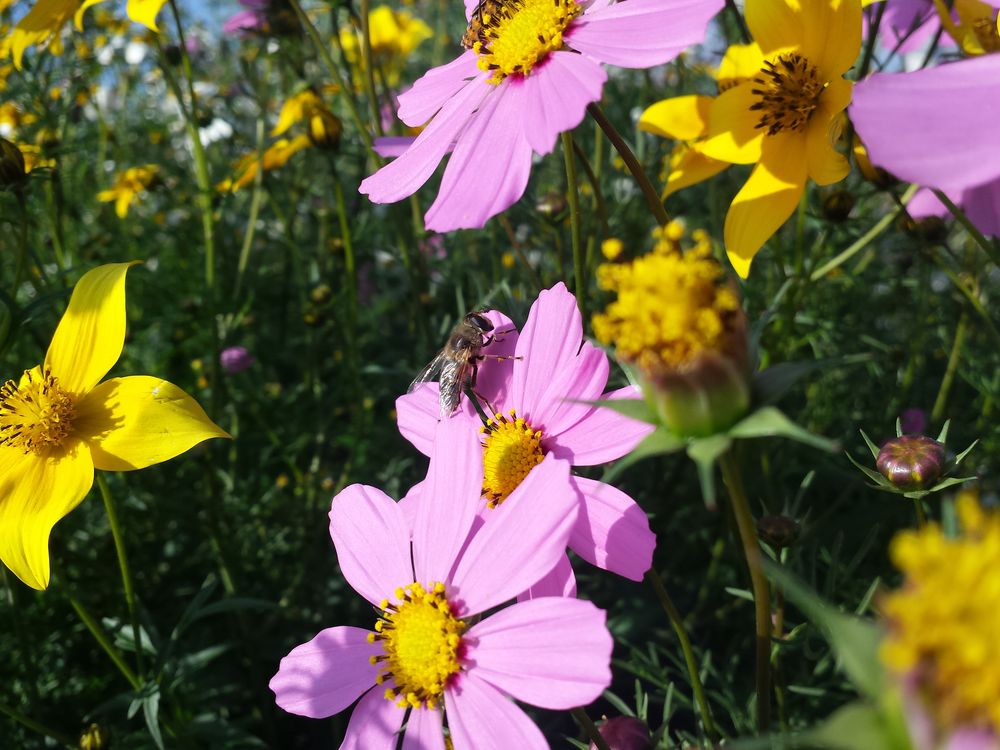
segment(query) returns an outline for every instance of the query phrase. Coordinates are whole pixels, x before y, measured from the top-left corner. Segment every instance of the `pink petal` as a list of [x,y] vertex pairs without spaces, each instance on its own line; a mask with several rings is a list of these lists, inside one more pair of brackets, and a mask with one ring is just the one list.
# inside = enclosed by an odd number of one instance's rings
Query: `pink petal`
[[588,342],[584,342],[579,354],[559,372],[555,373],[546,394],[546,401],[537,407],[532,416],[532,425],[541,430],[547,438],[556,440],[560,433],[576,424],[593,411],[594,406],[576,402],[598,400],[602,395],[606,386],[609,372],[608,358],[604,352]]
[[423,708],[425,709],[415,709],[410,712],[406,727],[402,746],[402,750],[444,750],[445,746],[442,723],[442,714],[440,710]]
[[485,524],[470,540],[453,573],[450,599],[460,604],[462,616],[475,614],[524,592],[554,568],[562,555],[578,512],[579,498],[569,480],[569,464],[547,456],[540,465],[536,466],[507,499],[489,515]]
[[550,394],[550,386],[559,374],[571,368],[581,347],[583,337],[582,318],[575,298],[560,281],[550,289],[541,291],[530,309],[527,321],[519,337],[517,349],[518,360],[514,361],[513,374],[512,403],[528,421],[534,423],[536,415],[544,413],[549,402],[561,398],[562,394]]
[[568,556],[563,555],[555,568],[526,591],[518,595],[518,601],[526,601],[542,597],[576,597],[577,593],[576,579]]
[[377,686],[366,694],[354,709],[340,750],[395,750],[399,731],[406,711],[396,706],[394,702],[387,700],[384,695],[385,685]]
[[985,55],[907,74],[875,74],[854,86],[850,115],[873,163],[882,167],[903,180],[948,191],[958,191],[1000,178],[1000,150],[997,146],[996,124],[1000,119],[1000,55]]
[[468,86],[474,88],[480,86],[488,90],[489,95],[482,99],[477,113],[461,133],[444,173],[437,197],[425,215],[426,229],[440,232],[483,227],[488,219],[508,208],[520,198],[526,187],[530,173],[532,152],[523,127],[525,113],[523,87],[514,79],[509,78],[496,87],[476,80]]
[[402,436],[408,440],[416,449],[428,457],[432,449],[436,428],[439,422],[440,409],[438,384],[434,382],[420,384],[413,392],[398,397],[396,401],[397,426]]
[[409,149],[416,140],[416,136],[387,136],[376,138],[372,147],[378,155],[384,158],[392,158],[399,157]]
[[724,0],[626,0],[613,5],[591,9],[575,22],[563,37],[569,46],[601,62],[629,68],[644,68],[662,64],[671,60],[688,47],[703,41],[708,23],[724,5]]
[[470,673],[466,673],[459,682],[445,691],[446,711],[455,750],[549,750],[549,746],[540,731],[527,715],[494,687]]
[[334,497],[330,513],[330,533],[336,549],[341,572],[353,588],[370,602],[376,605],[385,598],[391,598],[395,590],[414,581],[410,557],[410,535],[403,512],[397,507],[397,503],[376,488],[358,484],[348,487]]
[[409,530],[411,538],[416,524],[417,510],[421,495],[426,485],[426,478],[413,486],[397,504],[403,514],[408,531]]
[[651,565],[657,537],[650,530],[647,514],[627,495],[613,486],[595,480],[573,476],[572,481],[583,497],[581,509],[569,541],[570,548],[590,563],[634,581],[640,581]]
[[470,630],[465,638],[471,645],[467,652],[470,673],[521,701],[548,709],[566,709],[586,705],[598,698],[611,681],[610,663],[614,641],[606,627],[606,613],[589,602],[570,598],[548,597],[512,605],[485,619]]
[[374,685],[378,668],[369,661],[370,657],[383,653],[381,645],[367,643],[369,631],[353,627],[342,626],[323,630],[310,641],[297,647],[281,660],[278,672],[270,681],[269,687],[274,692],[277,704],[287,712],[312,718],[324,718],[336,714],[350,706],[360,695]]
[[418,127],[424,124],[468,83],[470,79],[483,76],[476,63],[478,57],[473,51],[467,51],[447,64],[430,69],[414,83],[412,87],[398,97],[399,106],[397,116],[410,127]]
[[[932,216],[937,217],[946,217],[950,215],[949,211],[937,197],[931,189],[925,188],[920,188],[907,205],[907,212],[914,218],[924,218]],[[957,199],[955,195],[948,196],[954,201]]]
[[464,419],[449,419],[439,422],[426,481],[421,491],[421,500],[417,505],[413,537],[414,568],[417,580],[427,585],[448,580],[453,565],[469,534],[478,509],[482,505],[483,453],[478,429]]
[[410,195],[420,188],[433,173],[439,163],[492,88],[479,79],[466,85],[449,100],[417,138],[409,149],[393,161],[362,181],[358,191],[367,195],[374,203],[390,203]]
[[574,129],[582,121],[589,103],[600,100],[603,86],[607,77],[601,66],[589,58],[573,53],[560,51],[551,54],[547,60],[524,79],[525,109],[526,116],[525,129],[530,144],[537,154],[544,155],[552,151],[559,133]]
[[998,178],[984,184],[969,188],[962,195],[960,204],[970,221],[985,235],[1000,239],[1000,176]]
[[[599,465],[624,456],[636,447],[643,438],[655,429],[653,425],[623,415],[608,407],[592,407],[580,421],[546,442],[545,446],[553,454],[568,460],[575,466]],[[642,398],[638,388],[628,386],[604,395],[606,399],[631,399]]]

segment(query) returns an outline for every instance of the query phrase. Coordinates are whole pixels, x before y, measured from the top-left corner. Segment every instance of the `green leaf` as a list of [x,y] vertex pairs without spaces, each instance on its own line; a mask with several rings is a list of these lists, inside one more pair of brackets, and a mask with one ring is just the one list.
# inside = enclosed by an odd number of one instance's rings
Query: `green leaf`
[[946,420],[937,438],[937,442],[944,444],[946,443],[950,425],[950,420]]
[[953,477],[942,480],[929,489],[927,492],[936,492],[949,487],[976,479],[975,475],[967,477]]
[[880,450],[867,435],[863,430],[859,430],[860,433],[872,454],[877,461]]
[[785,590],[787,598],[795,603],[812,622],[822,630],[837,656],[839,665],[860,692],[873,698],[879,698],[884,686],[884,676],[878,653],[882,631],[874,622],[843,613],[826,604],[812,591],[795,577],[776,564],[765,559],[764,566],[766,574]]
[[836,442],[813,434],[795,424],[776,408],[768,406],[755,411],[731,428],[727,435],[734,439],[779,436],[786,437],[807,444],[825,451],[833,452],[838,449]]
[[159,750],[164,750],[163,740],[159,724],[159,708],[160,694],[158,690],[151,693],[143,702],[143,712],[147,727],[154,743]]
[[672,453],[684,448],[684,441],[675,436],[664,427],[660,427],[648,435],[628,454],[620,459],[603,474],[602,481],[609,483],[619,476],[624,470],[640,460],[654,456]]
[[900,747],[885,717],[873,706],[857,702],[839,709],[818,727],[806,733],[803,738],[809,746],[831,750],[907,750],[906,744]]
[[732,442],[729,436],[725,434],[720,434],[709,437],[693,439],[688,445],[687,454],[696,465],[703,498],[707,508],[711,510],[716,507],[716,499],[714,469],[717,459],[728,450]]
[[980,441],[977,439],[957,456],[954,461],[953,466],[957,467],[967,456],[978,443]]
[[845,454],[852,464],[862,472],[881,489],[896,491],[896,487],[882,475],[874,470],[861,464],[852,456],[845,451]]

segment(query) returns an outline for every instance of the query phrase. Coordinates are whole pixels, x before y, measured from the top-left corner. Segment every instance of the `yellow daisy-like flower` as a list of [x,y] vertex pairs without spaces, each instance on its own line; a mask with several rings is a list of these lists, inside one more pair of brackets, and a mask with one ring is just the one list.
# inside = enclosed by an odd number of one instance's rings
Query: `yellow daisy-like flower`
[[[73,18],[78,29],[82,30],[82,20],[84,12],[89,8],[107,0],[85,0],[82,4],[77,0],[38,0],[28,13],[18,22],[10,36],[11,48],[15,64],[19,70],[22,66],[23,54],[28,47],[49,42],[48,50],[53,54],[57,55],[62,53],[61,32],[68,21]],[[142,24],[153,31],[158,31],[155,21],[157,15],[167,0],[128,0],[126,10],[128,17],[134,22]]]
[[833,147],[840,134],[844,111],[851,99],[852,84],[842,77],[859,55],[862,29],[861,0],[746,0],[746,20],[764,59],[756,75],[722,93],[712,104],[709,113],[709,133],[699,149],[707,157],[731,163],[756,165],[747,182],[735,197],[725,220],[724,239],[730,261],[741,277],[747,277],[754,255],[796,209],[808,178],[823,186],[842,180],[850,172],[847,160]]
[[278,121],[271,132],[272,137],[282,135],[299,123],[305,123],[308,137],[313,145],[323,148],[332,148],[338,144],[342,131],[342,125],[339,120],[329,109],[314,91],[307,89],[286,99],[280,111]]
[[[685,95],[660,101],[647,108],[640,117],[638,129],[678,141],[671,155],[666,183],[662,196],[664,200],[675,192],[710,178],[727,168],[730,163],[705,156],[700,147],[709,132],[709,115],[715,97],[700,95]],[[730,45],[715,75],[720,93],[755,76],[763,65],[763,57],[756,43],[744,45]]]
[[238,160],[233,170],[239,175],[235,180],[228,179],[217,185],[217,189],[224,192],[234,192],[253,182],[259,170],[269,171],[283,167],[294,154],[313,146],[309,136],[305,134],[292,139],[281,138],[265,150],[262,158],[258,159],[256,153],[247,154]]
[[[372,9],[369,14],[369,34],[373,60],[376,68],[380,68],[390,86],[397,85],[403,65],[412,52],[424,41],[433,36],[433,31],[427,24],[405,11],[382,5]],[[348,60],[357,70],[361,71],[361,39],[359,31],[355,26],[342,26],[339,32],[341,45]]]
[[126,471],[148,467],[176,456],[208,438],[230,437],[207,417],[201,407],[180,388],[153,376],[132,376],[100,381],[117,361],[123,349],[126,327],[124,278],[132,262],[99,266],[83,276],[74,289],[68,307],[55,332],[43,364],[24,372],[18,383],[7,381],[0,390],[0,559],[19,579],[37,590],[48,587],[50,571],[48,541],[53,526],[81,502],[92,486],[95,470]]
[[958,538],[947,538],[938,524],[930,524],[918,531],[904,531],[893,540],[890,551],[894,564],[905,574],[904,586],[885,598],[882,607],[890,628],[881,650],[882,660],[893,670],[916,683],[917,692],[942,731],[962,727],[988,728],[1000,734],[1000,553],[1000,513],[983,511],[972,492],[961,493],[957,505],[962,532]]
[[117,175],[114,186],[98,193],[97,200],[103,202],[115,202],[116,215],[122,220],[126,217],[130,206],[150,185],[158,174],[159,166],[152,164],[129,168]]
[[[979,0],[954,0],[952,10],[941,0],[934,0],[943,27],[948,33],[962,48],[966,54],[975,55],[1000,52],[1000,16],[996,8]],[[958,22],[954,20],[953,13],[958,16]]]

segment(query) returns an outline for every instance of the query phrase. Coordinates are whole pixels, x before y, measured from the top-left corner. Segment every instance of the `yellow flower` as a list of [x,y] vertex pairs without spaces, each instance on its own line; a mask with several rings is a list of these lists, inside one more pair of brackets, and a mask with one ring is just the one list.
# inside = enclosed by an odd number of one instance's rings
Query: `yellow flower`
[[880,653],[887,666],[909,679],[915,679],[918,693],[941,729],[973,726],[1000,732],[1000,550],[1000,514],[982,510],[973,491],[960,493],[957,506],[962,532],[958,538],[948,538],[934,522],[917,531],[905,531],[896,536],[889,549],[893,562],[906,575],[903,586],[885,598],[882,608],[890,627]]
[[840,136],[844,111],[851,99],[852,84],[842,77],[858,56],[861,40],[861,0],[746,0],[746,20],[765,60],[755,76],[723,92],[712,104],[709,113],[709,133],[699,149],[706,156],[731,163],[756,164],[747,182],[734,198],[725,221],[724,238],[728,257],[741,277],[747,277],[754,255],[796,209],[808,178],[823,186],[842,180],[850,170],[847,160],[833,146]]
[[43,168],[54,168],[56,163],[54,159],[41,156],[41,147],[33,144],[18,144],[18,147],[22,153],[25,165],[25,173],[30,174],[33,170]]
[[[90,7],[107,0],[85,0],[82,4],[77,0],[38,0],[28,13],[16,25],[11,35],[11,48],[17,68],[21,69],[24,51],[30,46],[44,43],[50,40],[48,49],[53,54],[58,55],[62,53],[61,31],[70,18],[74,18],[77,29],[82,30],[82,20],[84,12]],[[167,0],[128,0],[126,11],[129,18],[133,21],[144,25],[154,31],[158,30],[155,23],[155,18]]]
[[158,173],[159,167],[153,164],[148,164],[143,166],[129,168],[117,175],[115,183],[111,188],[98,193],[97,199],[102,202],[109,202],[114,201],[117,216],[122,219],[126,217],[130,206],[140,194],[148,188]]
[[[709,131],[709,116],[714,97],[699,95],[687,95],[659,101],[643,111],[639,121],[639,129],[678,141],[669,159],[669,170],[662,196],[664,200],[676,191],[698,183],[719,173],[729,166],[728,162],[707,157],[700,148]],[[720,93],[756,75],[763,63],[763,57],[756,43],[744,45],[730,45],[715,75]]]
[[6,101],[0,105],[0,135],[7,137],[15,134],[18,129],[25,125],[35,122],[37,118],[34,114],[23,112],[13,101]]
[[229,436],[209,419],[198,404],[179,388],[161,379],[148,376],[121,377],[99,382],[120,357],[125,337],[125,275],[132,263],[103,265],[85,274],[75,287],[67,309],[54,334],[43,364],[24,372],[18,383],[9,380],[0,391],[0,560],[26,584],[39,590],[48,587],[50,569],[48,543],[52,527],[82,501],[92,486],[95,471],[126,471],[143,468],[172,458],[209,438]]
[[952,10],[941,0],[934,0],[943,27],[962,48],[965,53],[971,55],[1000,52],[1000,17],[996,8],[978,0],[954,0],[953,11],[958,17],[958,23],[954,21]]
[[[425,40],[433,37],[433,30],[426,24],[406,11],[398,10],[383,5],[372,9],[369,14],[369,34],[374,65],[379,68],[390,86],[397,85],[403,65],[414,50]],[[342,26],[339,32],[341,46],[347,59],[359,72],[362,68],[361,41],[360,31],[355,26]]]
[[258,171],[262,167],[264,171],[270,171],[284,166],[293,155],[311,146],[311,142],[308,135],[301,135],[291,140],[283,138],[272,144],[264,153],[262,159],[258,160],[256,153],[247,154],[237,162],[234,170],[240,174],[236,179],[223,181],[217,188],[223,191],[236,191],[254,181]]

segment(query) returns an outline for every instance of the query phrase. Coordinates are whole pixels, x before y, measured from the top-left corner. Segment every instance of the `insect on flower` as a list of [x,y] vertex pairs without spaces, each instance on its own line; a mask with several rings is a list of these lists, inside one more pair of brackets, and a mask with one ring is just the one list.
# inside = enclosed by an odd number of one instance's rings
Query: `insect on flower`
[[[411,393],[421,384],[438,378],[439,390],[440,419],[450,417],[458,407],[462,391],[467,387],[475,388],[479,362],[487,358],[481,350],[493,342],[501,332],[494,333],[494,324],[482,313],[488,310],[468,312],[459,323],[452,329],[444,346],[434,358],[423,368],[410,385],[407,392]],[[512,357],[493,355],[496,360],[512,359]]]

